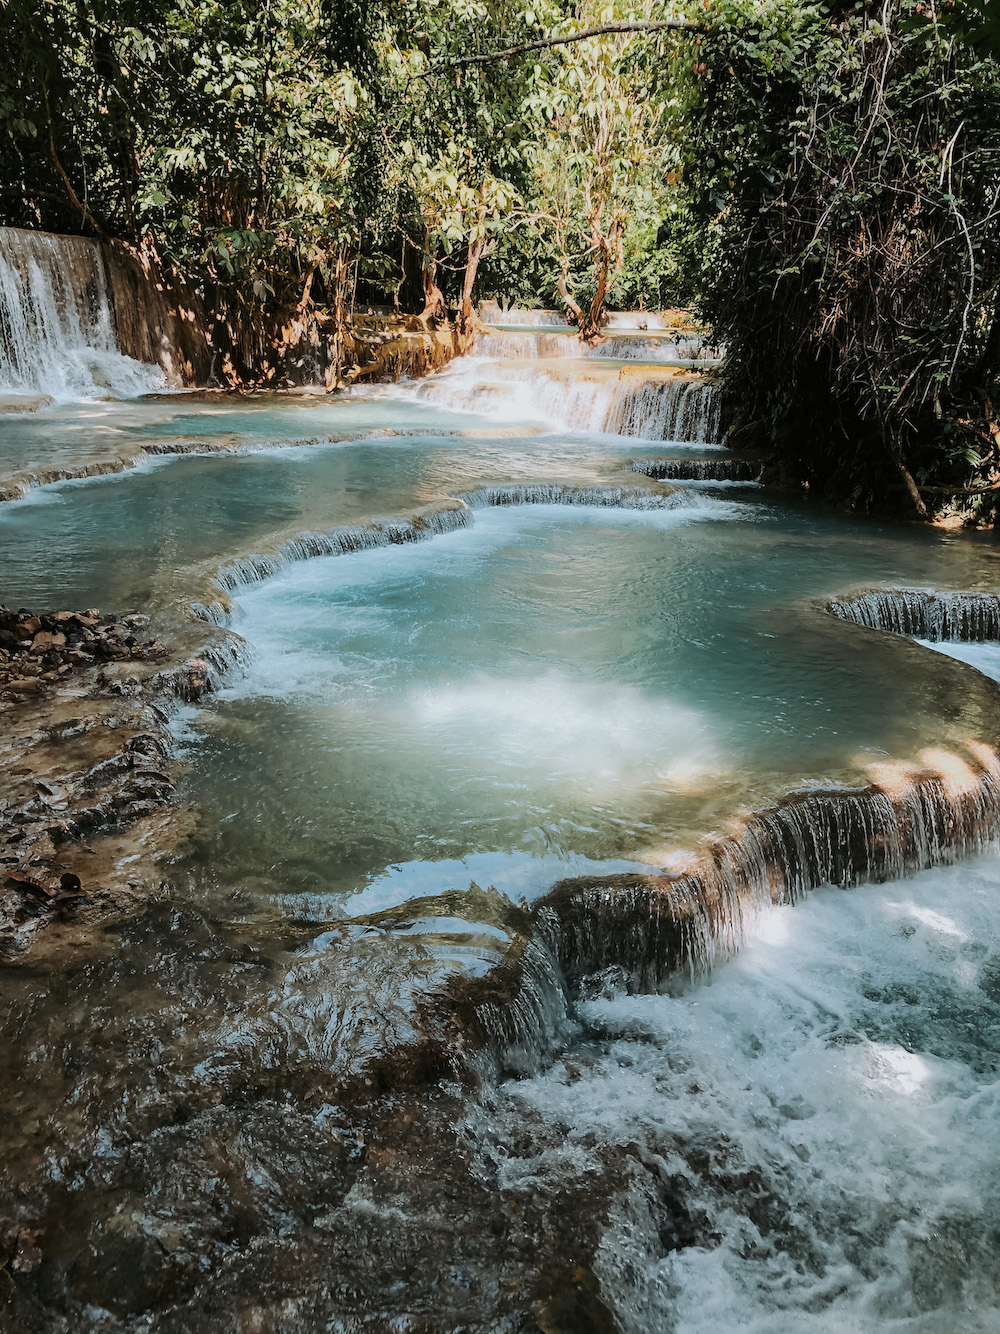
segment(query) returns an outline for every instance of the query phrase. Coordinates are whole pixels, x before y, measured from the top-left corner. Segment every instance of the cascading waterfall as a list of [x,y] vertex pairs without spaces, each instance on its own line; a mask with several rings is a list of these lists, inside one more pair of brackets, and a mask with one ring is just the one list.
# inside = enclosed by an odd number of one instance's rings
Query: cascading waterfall
[[490,329],[476,337],[475,354],[489,359],[522,361],[543,358],[617,359],[648,363],[686,361],[711,361],[719,359],[716,350],[709,347],[699,338],[645,338],[630,334],[609,334],[593,345],[582,342],[574,331],[546,333],[508,332],[501,329]]
[[990,748],[977,744],[964,762],[968,780],[957,786],[947,775],[921,774],[896,793],[879,789],[794,795],[773,810],[754,816],[740,834],[717,844],[687,872],[674,876],[619,876],[600,881],[566,881],[554,889],[540,918],[544,933],[567,978],[577,979],[611,966],[623,970],[633,991],[657,991],[676,977],[702,974],[740,947],[748,919],[769,903],[792,902],[824,883],[846,887],[897,879],[924,869],[951,864],[994,846],[1000,833],[1000,761]]
[[479,313],[482,320],[488,324],[524,326],[558,327],[565,328],[570,327],[565,312],[549,309],[526,309],[514,307],[503,309],[496,301],[485,301],[480,304]]
[[481,487],[471,492],[457,493],[456,498],[473,509],[532,504],[546,504],[651,510],[673,509],[699,506],[704,502],[692,492],[680,489],[665,495],[630,487],[581,486],[558,484],[530,483]]
[[694,380],[670,379],[658,382],[641,382],[637,385],[627,378],[619,381],[611,396],[601,429],[617,434],[642,438],[710,443],[717,442],[721,435],[721,401],[715,386]]
[[[480,304],[479,313],[484,323],[505,326],[572,327],[563,310],[545,309],[530,309],[515,307],[504,309],[495,301],[485,301]],[[609,312],[604,327],[608,329],[662,330],[674,328],[661,314],[644,311]]]
[[741,832],[717,842],[679,874],[624,874],[563,880],[533,905],[522,929],[529,944],[476,982],[465,981],[451,994],[464,1040],[460,1059],[470,1069],[486,1076],[537,1069],[547,1058],[572,995],[590,978],[607,976],[633,994],[681,990],[738,951],[751,922],[770,904],[793,903],[824,884],[846,887],[895,880],[930,868],[947,866],[996,847],[1000,833],[1000,757],[988,745],[970,742],[966,756],[953,758],[949,773],[920,773],[892,791],[877,785],[864,789],[792,794],[776,807],[751,817]]
[[[378,519],[362,524],[341,525],[326,532],[303,532],[281,543],[274,552],[242,556],[218,569],[213,582],[225,596],[270,579],[293,563],[318,557],[346,555],[361,551],[413,543],[468,527],[475,509],[537,504],[644,510],[668,510],[705,507],[705,499],[683,488],[664,494],[627,487],[578,486],[555,483],[530,483],[482,487],[470,492],[456,494],[449,501],[412,516]],[[227,598],[206,603],[194,602],[191,609],[197,618],[222,626],[230,624],[231,611]]]
[[932,641],[954,640],[970,642],[1000,640],[1000,595],[986,592],[947,592],[916,589],[877,589],[830,601],[828,609],[836,617],[868,628],[912,636]]
[[[326,532],[303,532],[283,542],[272,554],[254,554],[237,558],[217,571],[214,583],[226,594],[269,579],[294,562],[325,556],[336,556],[419,541],[467,526],[470,518],[468,506],[457,501],[450,506],[445,505],[408,518],[388,518],[364,524],[341,525]],[[231,608],[221,600],[209,604],[195,603],[191,607],[196,617],[221,625],[228,624]]]
[[101,396],[132,397],[163,387],[164,377],[160,369],[123,356],[118,349],[106,272],[99,245],[85,238],[57,236],[11,228],[0,228],[0,393],[44,395],[64,399]]
[[714,459],[641,459],[628,461],[624,468],[658,480],[682,481],[686,480],[756,482],[760,473],[760,464],[749,459],[731,458]]
[[[906,764],[887,780],[862,789],[793,793],[774,808],[751,816],[739,833],[717,841],[677,873],[569,879],[558,884],[532,908],[536,934],[571,991],[587,978],[609,972],[631,992],[657,992],[688,983],[740,949],[748,923],[768,904],[792,903],[825,883],[843,887],[895,880],[995,849],[1000,838],[1000,755],[992,745],[968,739],[959,753],[927,755],[918,771]],[[830,601],[826,609],[832,616],[868,628],[930,640],[987,641],[1000,639],[1000,594],[886,588]],[[486,1035],[482,1041],[502,1067],[503,1026],[495,1027],[494,1007],[485,1004],[479,1017]],[[517,1051],[525,1050],[526,1036],[518,1033]]]
[[488,407],[513,420],[545,419],[560,427],[649,439],[716,444],[722,433],[721,399],[717,387],[705,381],[651,370],[647,374],[629,369],[616,375],[614,368],[595,368],[593,374],[572,374],[536,363],[525,366],[514,361],[487,362],[467,357],[442,374],[420,383],[415,391],[418,401],[440,404],[456,410],[481,412]]

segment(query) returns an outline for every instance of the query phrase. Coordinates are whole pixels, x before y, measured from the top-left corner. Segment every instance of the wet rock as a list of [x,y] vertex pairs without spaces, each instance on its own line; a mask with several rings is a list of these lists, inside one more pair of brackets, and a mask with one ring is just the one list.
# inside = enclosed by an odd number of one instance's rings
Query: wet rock
[[[17,697],[36,689],[18,684],[31,677],[49,682],[59,681],[95,661],[147,661],[165,657],[168,651],[158,640],[140,641],[135,632],[149,622],[145,616],[130,616],[119,622],[102,616],[95,608],[76,613],[67,611],[40,615],[23,608],[15,612],[0,606],[0,697]],[[130,683],[119,689],[119,693],[135,693]]]
[[23,695],[36,693],[43,689],[42,681],[36,677],[28,677],[23,679],[7,683],[4,688],[11,693],[15,695]]
[[[46,892],[28,894],[0,877],[0,950],[6,962],[39,941],[38,927],[73,914],[82,932],[96,916],[135,910],[136,886],[168,844],[171,821],[185,819],[174,800],[176,780],[167,711],[155,705],[156,699],[195,698],[213,688],[220,675],[239,655],[206,645],[195,672],[185,671],[180,654],[172,665],[169,647],[156,638],[139,638],[149,618],[104,616],[96,609],[43,613],[0,606],[0,785],[5,797],[0,842],[6,865],[42,883]],[[78,855],[104,843],[113,848],[113,866],[96,894],[68,892],[59,875],[79,873]],[[89,870],[80,877],[91,888],[94,882]],[[148,884],[160,884],[155,873]]]
[[62,633],[47,631],[39,631],[33,639],[31,647],[34,653],[46,652],[51,649],[60,648],[66,645],[66,636]]

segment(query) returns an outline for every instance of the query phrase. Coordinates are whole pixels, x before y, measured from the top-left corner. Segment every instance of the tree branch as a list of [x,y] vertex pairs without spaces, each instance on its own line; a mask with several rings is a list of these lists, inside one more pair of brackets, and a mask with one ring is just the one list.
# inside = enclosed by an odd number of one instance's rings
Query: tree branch
[[463,57],[438,63],[422,73],[421,78],[448,69],[486,64],[516,56],[532,51],[576,42],[595,36],[608,34],[673,30],[697,32],[704,31],[704,25],[692,21],[677,19],[655,21],[639,20],[608,23],[562,36],[543,38],[506,48],[483,55]]
[[976,487],[956,486],[919,486],[918,490],[922,493],[948,495],[975,495],[984,494],[1000,490],[1000,483],[993,484]]
[[53,164],[63,184],[72,205],[82,216],[85,221],[96,233],[101,240],[105,239],[104,230],[79,198],[71,182],[58,157],[55,140],[53,120],[50,108],[47,88],[43,82],[42,90],[48,124],[50,156]]

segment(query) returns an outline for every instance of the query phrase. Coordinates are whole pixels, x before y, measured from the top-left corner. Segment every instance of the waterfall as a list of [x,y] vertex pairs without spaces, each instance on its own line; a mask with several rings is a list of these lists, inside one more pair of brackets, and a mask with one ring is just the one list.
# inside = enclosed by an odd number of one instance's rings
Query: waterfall
[[546,504],[655,510],[695,507],[703,505],[702,499],[690,491],[678,490],[665,495],[637,488],[565,485],[561,484],[529,483],[481,487],[474,491],[456,494],[455,498],[473,509],[532,504]]
[[273,577],[294,562],[325,556],[338,556],[360,551],[415,542],[468,526],[471,511],[464,503],[458,500],[410,517],[377,519],[361,524],[341,525],[324,532],[303,532],[281,543],[274,552],[238,557],[216,571],[214,585],[222,596],[209,604],[193,603],[191,609],[196,617],[222,626],[228,623],[231,613],[228,595],[243,587],[262,582]]
[[610,329],[662,330],[673,327],[659,314],[643,311],[627,311],[625,312],[612,312],[607,315],[604,327]]
[[612,433],[649,439],[687,441],[702,443],[717,442],[721,435],[720,399],[715,386],[698,381],[673,378],[657,381],[645,381],[623,376],[617,383],[600,428]]
[[963,641],[1000,640],[1000,595],[986,592],[945,592],[915,589],[885,589],[868,591],[849,597],[834,599],[828,605],[829,612],[838,618],[866,627],[936,641],[949,639]]
[[647,338],[630,334],[610,334],[593,345],[583,343],[571,329],[564,332],[513,332],[500,329],[490,329],[476,337],[475,355],[498,360],[534,360],[540,358],[585,358],[631,360],[645,363],[717,360],[717,352],[697,338]]
[[274,552],[239,556],[216,572],[213,583],[221,596],[215,602],[191,604],[195,617],[220,625],[228,624],[231,614],[228,595],[243,587],[270,579],[294,562],[416,542],[470,526],[474,509],[534,504],[548,504],[646,510],[665,510],[705,507],[705,499],[682,488],[665,494],[629,487],[580,486],[556,483],[527,483],[483,487],[451,497],[449,501],[409,517],[375,519],[367,523],[342,525],[324,532],[303,532],[281,543]]
[[[479,313],[484,323],[510,326],[572,327],[564,311],[551,309],[530,309],[511,307],[505,310],[495,301],[480,302]],[[611,329],[660,330],[675,328],[662,315],[645,311],[607,312],[605,327]]]
[[[739,831],[713,841],[676,872],[572,878],[558,883],[528,911],[532,925],[525,929],[546,965],[543,976],[563,988],[566,1001],[592,978],[609,977],[632,992],[668,991],[683,987],[740,948],[747,926],[767,904],[793,902],[824,883],[845,887],[889,881],[995,850],[1000,836],[1000,755],[994,745],[968,739],[955,751],[927,751],[867,787],[789,793],[778,805],[749,816]],[[526,1052],[544,1058],[551,1040],[551,1018],[560,1005],[550,997],[534,1045],[523,1025],[539,1006],[538,967],[521,972],[509,963],[461,991],[463,1027],[473,1049],[463,1054],[472,1068],[523,1069]],[[903,589],[870,591],[830,602],[829,613],[862,626],[929,639],[1000,639],[1000,596],[987,593]],[[510,988],[505,1004],[497,1004],[500,986]],[[468,1024],[470,1007],[477,1022]]]
[[721,400],[715,384],[662,371],[625,368],[620,371],[595,363],[592,370],[570,373],[558,368],[523,364],[516,361],[485,362],[475,358],[463,358],[445,372],[417,385],[416,398],[461,411],[481,412],[493,409],[508,420],[531,421],[542,417],[558,427],[638,437],[644,439],[715,444],[721,436]]
[[792,795],[776,808],[752,817],[741,833],[718,843],[682,875],[619,876],[561,882],[547,898],[549,913],[543,914],[549,945],[570,980],[612,965],[625,970],[633,990],[656,991],[677,975],[698,975],[739,948],[746,920],[768,902],[792,902],[823,884],[847,886],[898,879],[919,870],[955,862],[993,846],[1000,831],[1000,762],[989,748],[976,745],[967,782],[959,786],[944,775],[925,773],[892,794],[876,786],[858,791]]
[[207,643],[178,667],[160,673],[153,681],[154,688],[163,689],[185,703],[195,703],[220,689],[226,677],[235,671],[245,670],[254,658],[249,643],[229,629],[217,642]]
[[496,301],[485,301],[480,303],[479,312],[481,319],[488,324],[533,326],[571,328],[564,312],[551,309],[523,309],[514,307],[504,310]]
[[626,470],[633,471],[657,480],[681,481],[686,480],[756,482],[760,472],[760,464],[749,459],[735,458],[716,459],[646,459],[632,460],[625,464]]
[[879,787],[790,794],[780,805],[749,818],[741,831],[714,843],[681,873],[618,874],[563,880],[522,914],[516,947],[483,977],[451,984],[424,1007],[421,1024],[449,1045],[455,1066],[479,1078],[534,1071],[547,1059],[575,995],[592,979],[608,976],[631,992],[677,991],[737,951],[752,920],[768,903],[793,902],[824,883],[845,887],[893,880],[920,870],[950,864],[995,847],[1000,829],[1000,757],[986,744],[969,743],[967,757],[950,756],[943,766],[949,772],[919,774],[892,791]]
[[158,368],[124,357],[118,349],[106,270],[99,245],[91,240],[0,227],[0,394],[39,394],[65,399],[105,396],[132,397],[163,387],[164,379]]

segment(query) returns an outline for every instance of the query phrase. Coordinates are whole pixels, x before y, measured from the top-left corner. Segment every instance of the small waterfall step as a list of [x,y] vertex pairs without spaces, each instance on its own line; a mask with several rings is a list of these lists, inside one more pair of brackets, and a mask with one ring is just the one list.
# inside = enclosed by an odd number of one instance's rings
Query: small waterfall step
[[1000,641],[1000,594],[984,591],[949,591],[896,588],[870,590],[831,600],[826,607],[834,617],[868,628],[934,641],[954,640],[961,642]]
[[737,457],[726,458],[648,459],[629,460],[624,468],[657,480],[683,481],[687,480],[710,481],[731,481],[753,483],[759,480],[761,465],[759,461]]

